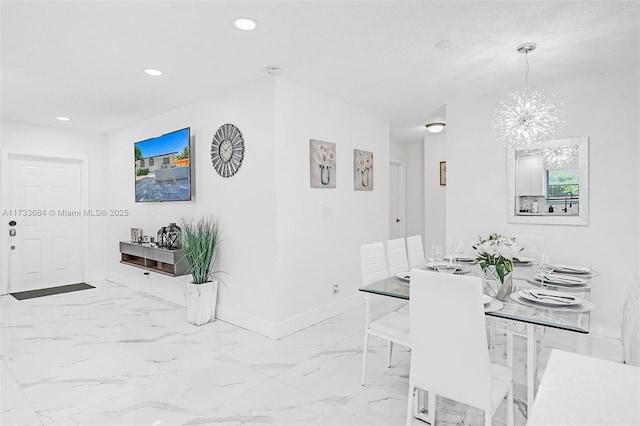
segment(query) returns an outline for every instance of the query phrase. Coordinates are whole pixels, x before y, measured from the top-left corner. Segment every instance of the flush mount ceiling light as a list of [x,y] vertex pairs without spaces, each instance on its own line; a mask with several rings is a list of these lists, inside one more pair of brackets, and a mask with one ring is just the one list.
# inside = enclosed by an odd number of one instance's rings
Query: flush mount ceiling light
[[158,70],[154,69],[145,69],[144,71],[147,75],[154,76],[158,76],[162,75],[162,72]]
[[446,124],[442,122],[432,122],[425,125],[425,126],[430,133],[440,133],[444,128]]
[[57,120],[62,121],[68,121],[72,120],[68,117],[64,116],[60,116],[56,117]]
[[555,102],[555,95],[546,95],[541,88],[529,88],[528,81],[529,65],[527,55],[536,48],[537,44],[529,42],[517,46],[517,51],[525,56],[526,69],[524,90],[510,93],[507,101],[501,100],[495,112],[492,124],[498,140],[506,146],[518,149],[530,150],[539,146],[542,141],[552,139],[564,122],[564,104]]
[[257,27],[257,23],[258,22],[253,19],[249,18],[239,18],[235,20],[234,24],[237,28],[245,31],[249,31],[253,30]]

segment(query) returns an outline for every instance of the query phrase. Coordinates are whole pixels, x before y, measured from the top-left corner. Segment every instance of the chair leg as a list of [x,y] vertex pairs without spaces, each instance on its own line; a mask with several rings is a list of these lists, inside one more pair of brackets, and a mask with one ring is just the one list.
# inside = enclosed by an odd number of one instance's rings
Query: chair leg
[[414,395],[415,389],[414,387],[410,382],[408,396],[407,411],[406,422],[406,426],[411,426],[412,422],[412,418],[414,417],[413,409],[414,399]]
[[388,344],[387,363],[387,368],[391,367],[391,363],[393,346],[393,342],[389,340]]
[[428,392],[428,409],[427,416],[428,420],[427,421],[433,426],[435,425],[436,417],[436,410],[437,394],[433,392]]
[[493,413],[489,410],[484,410],[484,420],[485,426],[492,426],[492,415]]
[[368,345],[369,335],[367,331],[365,330],[364,342],[363,347],[363,355],[362,370],[361,385],[364,386],[365,384],[365,379],[366,367],[367,359]]
[[513,384],[512,382],[507,395],[507,420],[506,425],[509,426],[513,426],[514,424],[514,407],[513,388]]

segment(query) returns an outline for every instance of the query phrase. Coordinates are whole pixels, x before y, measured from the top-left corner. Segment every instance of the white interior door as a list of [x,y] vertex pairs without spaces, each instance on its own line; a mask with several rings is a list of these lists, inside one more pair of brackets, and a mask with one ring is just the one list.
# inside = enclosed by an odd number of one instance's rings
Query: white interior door
[[389,165],[389,239],[402,238],[406,236],[406,179],[405,164],[401,162],[391,161]]
[[[54,159],[42,157],[16,156],[9,159],[8,204],[6,208],[7,215],[2,214],[5,225],[15,230],[15,235],[9,235],[9,292],[15,292],[81,282],[83,281],[82,258],[82,206],[81,163],[77,160]],[[15,225],[11,227],[9,221],[15,221]]]

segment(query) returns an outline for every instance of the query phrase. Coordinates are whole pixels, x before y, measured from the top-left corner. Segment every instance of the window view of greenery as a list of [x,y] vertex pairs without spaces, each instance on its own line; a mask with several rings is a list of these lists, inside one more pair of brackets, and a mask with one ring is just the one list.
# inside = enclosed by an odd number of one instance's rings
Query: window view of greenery
[[564,198],[567,193],[570,191],[575,199],[579,194],[579,180],[578,169],[564,169],[560,170],[547,170],[547,198],[550,199]]

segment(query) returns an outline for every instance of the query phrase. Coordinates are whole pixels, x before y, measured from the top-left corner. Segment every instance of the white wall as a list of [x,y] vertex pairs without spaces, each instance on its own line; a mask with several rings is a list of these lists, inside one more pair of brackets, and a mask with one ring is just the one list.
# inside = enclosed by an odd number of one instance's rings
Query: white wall
[[514,88],[505,88],[505,93],[489,98],[478,99],[460,98],[447,103],[447,240],[494,232],[510,234],[539,234],[545,236],[546,246],[553,261],[591,266],[601,273],[598,286],[592,291],[592,299],[598,307],[592,315],[592,321],[619,330],[622,306],[639,254],[639,183],[638,168],[640,131],[638,118],[640,101],[638,75],[638,70],[576,79],[545,87],[566,104],[567,122],[559,137],[589,136],[590,225],[581,226],[507,224],[505,214],[506,150],[497,142],[490,124],[498,99]]
[[[385,239],[387,235],[388,159],[388,125],[385,120],[284,80],[270,77],[262,84],[237,90],[150,119],[109,135],[108,161],[113,167],[109,198],[110,205],[132,211],[130,217],[112,221],[109,233],[109,276],[118,281],[183,304],[179,285],[187,278],[171,278],[156,274],[144,275],[142,270],[119,264],[118,241],[127,240],[131,226],[143,228],[146,234],[154,235],[159,227],[184,217],[212,214],[220,217],[224,233],[219,268],[228,273],[222,276],[226,284],[220,290],[218,317],[268,336],[278,338],[320,321],[363,302],[359,289],[359,247],[362,243]],[[195,139],[195,196],[193,202],[155,203],[135,203],[132,156],[134,142],[174,130],[188,125]],[[238,173],[229,179],[221,178],[212,167],[209,154],[211,139],[217,128],[224,123],[233,123],[239,127],[245,139],[245,159]],[[309,139],[326,140],[337,144],[337,189],[311,189],[309,182]],[[353,148],[374,151],[374,192],[362,192],[353,190]],[[340,293],[333,293],[333,284],[339,284]],[[325,218],[324,211],[330,211],[331,217]]]
[[436,134],[427,134],[424,139],[424,205],[425,251],[433,244],[439,244],[446,249],[446,206],[447,186],[440,185],[440,161],[447,161],[446,141],[447,137],[445,132]]
[[[276,152],[275,163],[276,179],[277,261],[276,272],[277,314],[281,336],[304,324],[308,325],[364,301],[357,289],[360,285],[359,248],[361,244],[387,239],[388,232],[388,122],[377,116],[305,88],[279,77],[276,82]],[[325,140],[336,144],[337,173],[335,189],[310,189],[309,174],[309,139]],[[374,161],[374,191],[354,191],[353,174],[353,149],[372,150]],[[334,284],[339,284],[340,291],[336,296],[332,290]],[[330,212],[330,217],[325,217],[324,212]]]
[[[105,147],[106,137],[101,134],[68,130],[55,127],[51,127],[1,120],[2,159],[6,159],[5,153],[17,153],[57,157],[80,158],[88,159],[89,168],[88,173],[89,209],[100,209],[109,208],[102,198],[94,194],[102,194],[107,183],[103,178],[107,174],[108,166],[103,160],[106,153]],[[105,233],[105,225],[110,219],[103,217],[91,217],[87,219],[89,225],[88,246],[88,252],[83,253],[88,259],[84,273],[86,281],[90,281],[105,278],[105,255],[107,251],[104,245]],[[2,275],[1,288],[6,289],[8,255],[7,250],[7,227],[3,222],[2,233],[2,259],[1,263]],[[7,182],[0,182],[1,189]],[[0,200],[4,199],[0,193]],[[0,173],[0,179],[4,173]]]
[[[156,273],[144,277],[142,270],[119,263],[118,240],[129,240],[129,230],[133,227],[143,228],[145,234],[155,235],[160,227],[184,217],[198,217],[211,214],[220,218],[223,233],[218,268],[226,273],[221,276],[226,285],[220,287],[218,317],[266,335],[274,336],[276,315],[275,271],[276,257],[275,245],[276,239],[276,200],[275,175],[277,156],[274,140],[274,82],[266,76],[263,84],[230,91],[211,99],[177,109],[108,135],[109,155],[108,160],[112,167],[109,197],[112,206],[131,210],[131,217],[113,220],[109,234],[109,269],[112,277],[118,281],[166,296],[169,289],[174,294],[176,303],[184,303],[180,286],[188,277],[169,278]],[[194,180],[195,193],[192,202],[134,203],[133,146],[135,142],[187,126],[191,127],[195,166]],[[211,140],[217,129],[225,123],[235,124],[243,134],[245,142],[245,157],[239,172],[230,178],[223,178],[215,172],[210,159]]]

